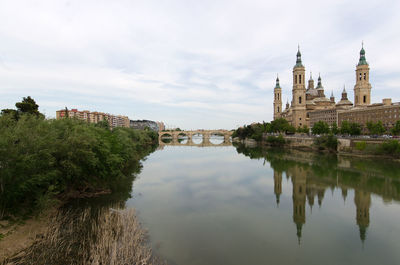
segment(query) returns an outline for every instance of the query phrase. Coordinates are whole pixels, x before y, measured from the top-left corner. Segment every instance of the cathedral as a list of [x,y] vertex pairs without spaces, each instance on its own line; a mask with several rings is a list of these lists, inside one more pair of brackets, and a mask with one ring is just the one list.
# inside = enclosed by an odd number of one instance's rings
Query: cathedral
[[285,118],[290,124],[296,128],[301,127],[305,125],[309,127],[314,125],[309,116],[319,117],[323,115],[320,120],[328,121],[330,125],[337,122],[337,111],[344,111],[356,108],[359,109],[370,105],[371,95],[371,85],[369,82],[369,66],[366,60],[364,47],[362,47],[358,64],[356,68],[356,83],[354,87],[354,105],[347,97],[347,93],[344,87],[340,101],[336,103],[333,94],[327,99],[322,82],[321,76],[318,77],[316,88],[311,73],[308,83],[305,78],[305,68],[302,62],[300,50],[297,53],[296,63],[293,68],[293,83],[291,104],[286,103],[286,108],[282,110],[282,90],[279,83],[279,78],[276,79],[276,85],[274,89],[274,101],[273,105],[274,109],[274,120],[278,118]]

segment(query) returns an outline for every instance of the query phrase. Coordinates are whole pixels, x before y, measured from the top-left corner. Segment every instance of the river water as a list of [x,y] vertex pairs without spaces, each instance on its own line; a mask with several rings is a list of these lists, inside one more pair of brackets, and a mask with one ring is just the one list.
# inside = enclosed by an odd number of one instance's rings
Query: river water
[[143,163],[143,169],[133,184],[132,197],[126,203],[126,207],[136,208],[140,220],[149,233],[151,244],[157,254],[172,265],[271,264],[381,264],[400,265],[400,164],[383,160],[339,157],[313,153],[227,146],[216,147],[166,146],[152,154]]

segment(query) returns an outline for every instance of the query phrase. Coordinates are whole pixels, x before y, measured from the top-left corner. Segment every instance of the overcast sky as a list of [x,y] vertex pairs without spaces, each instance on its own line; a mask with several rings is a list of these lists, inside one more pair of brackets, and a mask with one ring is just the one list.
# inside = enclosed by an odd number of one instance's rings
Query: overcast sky
[[148,0],[0,0],[0,108],[13,108],[16,102],[29,95],[35,99],[46,116],[55,118],[55,111],[67,107],[126,115],[133,119],[147,119],[165,122],[169,126],[175,126],[185,129],[206,128],[233,128],[256,121],[271,121],[273,112],[272,103],[276,74],[280,77],[284,103],[291,97],[291,73],[299,43],[307,75],[312,71],[315,81],[320,72],[327,97],[333,91],[337,101],[345,84],[352,102],[356,67],[362,40],[371,70],[372,102],[380,102],[382,98],[389,97],[400,102],[400,0],[350,1],[338,0],[330,1],[202,0],[158,1]]

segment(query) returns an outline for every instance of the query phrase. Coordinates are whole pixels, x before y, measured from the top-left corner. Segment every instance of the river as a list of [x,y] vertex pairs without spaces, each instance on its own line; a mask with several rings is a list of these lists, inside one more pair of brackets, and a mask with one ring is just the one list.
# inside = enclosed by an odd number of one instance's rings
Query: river
[[231,146],[219,147],[165,146],[162,150],[156,151],[144,163],[143,170],[133,184],[132,198],[128,200],[126,205],[137,209],[140,220],[149,231],[151,243],[157,254],[167,260],[169,264],[187,265],[208,264],[333,264],[400,264],[400,168],[398,163],[381,160],[354,159],[319,154],[273,150],[238,148]]
[[[193,145],[184,140],[180,140],[181,144],[164,144],[147,158],[136,171],[137,176],[133,183],[122,187],[119,193],[87,200],[78,200],[62,208],[43,243],[34,246],[20,264],[98,264],[97,260],[103,260],[104,264],[129,264],[130,257],[123,254],[137,255],[136,244],[141,242],[142,234],[137,228],[137,216],[143,228],[148,229],[149,243],[156,255],[171,265],[180,265],[307,264],[341,265],[346,264],[400,265],[400,163],[386,160],[339,157],[327,154],[234,146],[224,143],[222,138],[217,138],[204,145],[192,146],[202,140],[193,139]],[[144,256],[149,252],[143,248],[139,255]]]

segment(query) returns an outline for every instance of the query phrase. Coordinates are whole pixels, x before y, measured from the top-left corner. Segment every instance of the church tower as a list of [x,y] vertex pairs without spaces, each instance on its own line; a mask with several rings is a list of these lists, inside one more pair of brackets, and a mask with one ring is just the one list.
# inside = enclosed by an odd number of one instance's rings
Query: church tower
[[296,64],[293,69],[293,83],[292,96],[293,94],[292,103],[292,108],[293,112],[292,121],[292,126],[296,127],[300,127],[307,124],[306,119],[306,91],[305,82],[306,84],[305,77],[305,68],[302,64],[301,55],[300,51],[298,48]]
[[282,107],[282,101],[281,97],[282,95],[282,91],[279,82],[279,77],[277,77],[276,80],[276,85],[274,89],[274,114],[273,119],[275,120],[281,117]]
[[369,82],[369,71],[370,69],[365,57],[365,51],[363,47],[362,48],[360,52],[360,57],[359,62],[356,68],[356,83],[354,87],[354,103],[355,107],[360,106],[365,106],[370,105],[371,97],[370,99],[371,93],[371,85]]

